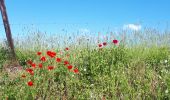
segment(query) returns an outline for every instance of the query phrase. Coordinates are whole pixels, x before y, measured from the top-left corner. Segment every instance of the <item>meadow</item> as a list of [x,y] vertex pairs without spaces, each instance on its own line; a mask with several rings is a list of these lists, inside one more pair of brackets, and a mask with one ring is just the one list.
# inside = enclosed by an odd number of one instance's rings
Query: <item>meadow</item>
[[3,71],[3,66],[10,62],[8,48],[5,42],[1,42],[0,49],[0,100],[169,100],[170,98],[170,31],[165,30],[163,31],[159,31],[155,29],[147,28],[140,31],[121,31],[116,35],[113,31],[101,36],[100,33],[95,37],[86,35],[79,36],[75,35],[62,36],[54,35],[47,36],[47,34],[40,32],[33,32],[26,35],[22,40],[14,38],[15,48],[18,60],[24,71],[19,72],[11,77],[7,72]]

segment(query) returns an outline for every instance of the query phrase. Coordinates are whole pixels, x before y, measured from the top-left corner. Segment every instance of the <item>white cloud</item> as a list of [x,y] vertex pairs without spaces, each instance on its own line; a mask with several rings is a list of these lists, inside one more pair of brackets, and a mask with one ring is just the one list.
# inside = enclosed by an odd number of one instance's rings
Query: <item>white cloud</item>
[[90,31],[91,30],[84,28],[82,28],[78,30],[82,33],[89,33]]
[[127,24],[123,26],[124,31],[125,30],[128,29],[132,30],[137,31],[141,30],[142,26],[141,25],[133,24]]

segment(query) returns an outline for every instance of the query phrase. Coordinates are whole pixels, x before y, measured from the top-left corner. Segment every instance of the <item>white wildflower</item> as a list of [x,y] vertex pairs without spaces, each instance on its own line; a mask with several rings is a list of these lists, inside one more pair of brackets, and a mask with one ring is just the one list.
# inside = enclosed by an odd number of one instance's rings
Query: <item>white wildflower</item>
[[71,76],[74,77],[74,75]]
[[92,86],[94,86],[94,84],[89,85]]
[[158,77],[161,79],[163,78],[159,75]]
[[170,92],[167,90],[169,89],[165,90],[165,94],[166,93]]
[[86,68],[83,70],[86,71]]

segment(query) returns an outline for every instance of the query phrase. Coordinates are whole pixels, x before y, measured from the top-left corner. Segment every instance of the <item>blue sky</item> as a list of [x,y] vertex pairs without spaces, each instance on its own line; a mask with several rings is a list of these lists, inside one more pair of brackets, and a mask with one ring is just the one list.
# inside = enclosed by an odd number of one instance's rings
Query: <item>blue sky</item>
[[[14,34],[23,33],[23,26],[30,26],[32,24],[41,31],[51,32],[52,33],[59,32],[63,29],[72,31],[76,31],[80,29],[87,31],[87,30],[94,31],[103,31],[101,30],[107,31],[108,27],[111,30],[115,28],[121,28],[126,25],[133,24],[138,24],[142,27],[147,26],[155,26],[160,25],[160,27],[164,27],[165,24],[170,22],[170,0],[5,0],[5,2],[9,19],[11,25],[11,29]],[[1,16],[0,25],[0,33],[4,32],[2,22]]]

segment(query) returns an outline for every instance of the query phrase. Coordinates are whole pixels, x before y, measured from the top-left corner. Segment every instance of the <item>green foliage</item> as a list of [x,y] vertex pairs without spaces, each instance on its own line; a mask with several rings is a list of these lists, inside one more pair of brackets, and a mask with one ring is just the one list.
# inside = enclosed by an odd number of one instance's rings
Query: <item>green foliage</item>
[[0,46],[0,69],[2,69],[3,65],[4,62],[8,59],[9,53],[8,49],[5,47]]
[[[100,100],[104,95],[107,100],[115,100],[119,99],[126,100],[137,100],[143,99],[150,100],[155,99],[166,100],[170,99],[170,50],[168,46],[161,46],[151,45],[152,43],[148,45],[141,44],[130,46],[123,44],[115,45],[112,43],[108,43],[108,46],[101,48],[96,47],[94,48],[86,47],[85,43],[82,48],[71,46],[68,51],[57,48],[52,49],[57,51],[57,57],[59,57],[68,60],[73,66],[78,68],[80,73],[79,74],[75,74],[67,69],[67,66],[65,66],[61,63],[56,63],[55,59],[48,58],[49,61],[43,63],[44,68],[40,70],[36,69],[34,75],[35,76],[29,76],[27,72],[25,79],[21,78],[20,76],[11,82],[7,75],[3,72],[0,78],[2,81],[0,84],[0,89],[3,89],[0,92],[0,99],[5,99],[6,97],[14,99],[32,100],[36,98],[43,99],[63,99],[63,95],[67,93],[67,99],[72,100],[76,99],[77,100],[91,99],[92,100]],[[40,63],[39,58],[42,56],[46,56],[46,52],[47,48],[37,48],[41,45],[38,43],[35,48],[25,49],[17,47],[16,52],[19,63],[25,68],[31,67],[26,64],[26,60],[32,59],[36,63]],[[0,65],[4,63],[7,59],[7,52],[4,48],[0,48]],[[49,71],[46,69],[49,64],[55,66],[56,68],[55,70]],[[30,87],[26,84],[30,80],[34,80],[34,86]],[[39,50],[44,52],[41,56],[37,56],[36,53]],[[60,50],[64,53],[60,54]],[[69,57],[66,56],[69,54]]]

